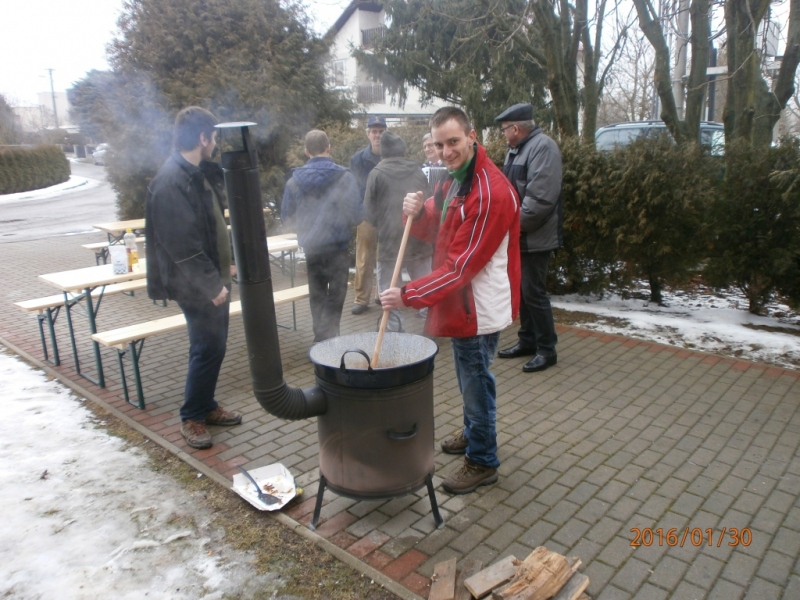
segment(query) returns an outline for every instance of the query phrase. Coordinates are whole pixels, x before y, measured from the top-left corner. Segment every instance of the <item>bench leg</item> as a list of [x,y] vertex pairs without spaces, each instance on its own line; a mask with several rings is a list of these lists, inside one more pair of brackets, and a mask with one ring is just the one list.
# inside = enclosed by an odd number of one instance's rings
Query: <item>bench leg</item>
[[140,373],[139,366],[139,361],[145,340],[143,339],[138,342],[138,348],[137,346],[137,342],[131,342],[129,346],[131,350],[132,365],[133,367],[138,399],[138,407],[141,409],[145,409],[145,404]]
[[[55,332],[54,326],[55,320],[61,307],[55,308],[55,316],[53,316],[53,312],[51,308],[45,309],[45,315],[37,314],[37,319],[42,347],[44,360],[56,366],[60,366],[60,360]],[[48,325],[48,330],[50,337],[53,350],[53,360],[50,360],[48,352],[46,338],[44,330],[44,322],[46,321]]]
[[109,252],[106,246],[105,248],[95,251],[96,265],[100,266],[100,262],[102,259],[102,264],[106,264],[109,256]]
[[[86,288],[83,293],[77,295],[71,296],[68,292],[64,292],[65,304],[75,366],[77,374],[102,388],[105,387],[104,375],[103,370],[99,343],[93,340],[92,345],[94,353],[97,375],[96,379],[81,371],[80,363],[73,325],[71,314],[71,308],[82,301],[85,303],[85,309],[87,318],[89,322],[90,335],[97,333],[96,320],[97,309],[95,307],[91,295],[94,288]],[[102,297],[102,293],[98,298],[97,308],[99,308]]]
[[72,304],[76,302],[68,297],[65,292],[65,307],[67,319],[69,333],[75,367],[77,373],[81,376],[79,357],[74,332],[74,328],[72,320],[71,311]]
[[[125,401],[136,406],[141,409],[145,409],[145,405],[139,368],[139,360],[143,346],[145,340],[131,341],[127,350],[118,350],[118,358],[121,380]],[[124,355],[130,351],[130,354],[137,392],[138,403],[131,402],[127,383],[127,379],[124,364]]]

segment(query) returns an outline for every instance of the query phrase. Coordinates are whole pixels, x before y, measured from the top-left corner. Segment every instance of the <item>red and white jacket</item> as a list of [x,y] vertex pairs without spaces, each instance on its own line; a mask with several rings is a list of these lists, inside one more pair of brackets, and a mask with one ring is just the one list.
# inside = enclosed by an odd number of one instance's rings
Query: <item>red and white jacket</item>
[[425,330],[429,335],[462,338],[497,332],[509,326],[518,314],[520,298],[519,202],[509,181],[487,156],[483,147],[476,143],[476,154],[466,178],[452,199],[442,222],[442,205],[450,185],[460,185],[451,179],[427,201],[411,228],[411,234],[435,245],[431,273],[402,287],[402,298],[405,305],[418,309],[429,306]]

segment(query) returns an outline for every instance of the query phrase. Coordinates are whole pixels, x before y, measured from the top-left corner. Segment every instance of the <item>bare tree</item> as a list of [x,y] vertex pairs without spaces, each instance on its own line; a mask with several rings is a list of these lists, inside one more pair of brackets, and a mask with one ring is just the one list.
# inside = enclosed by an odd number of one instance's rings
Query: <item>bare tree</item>
[[[672,89],[671,53],[665,34],[664,23],[670,23],[672,14],[660,15],[650,0],[633,0],[641,27],[656,52],[655,83],[662,106],[661,117],[678,143],[699,139],[699,128],[708,82],[706,73],[709,53],[709,41],[717,36],[725,36],[728,64],[726,105],[723,115],[727,139],[742,138],[760,147],[771,143],[773,128],[794,90],[794,78],[800,58],[800,0],[790,0],[789,19],[787,29],[787,45],[773,89],[769,89],[762,72],[763,57],[756,44],[759,27],[765,22],[770,6],[780,2],[773,0],[721,0],[720,5],[712,5],[711,0],[683,0],[683,8],[689,11],[691,27],[689,32],[675,31],[676,35],[687,35],[691,64],[687,85],[685,117],[681,119]],[[716,7],[724,9],[725,30],[712,35],[710,13]]]
[[637,27],[629,27],[627,34],[627,43],[622,47],[616,62],[609,71],[598,112],[598,125],[604,125],[621,121],[636,121],[648,119],[652,115],[655,57],[652,47],[642,33]]

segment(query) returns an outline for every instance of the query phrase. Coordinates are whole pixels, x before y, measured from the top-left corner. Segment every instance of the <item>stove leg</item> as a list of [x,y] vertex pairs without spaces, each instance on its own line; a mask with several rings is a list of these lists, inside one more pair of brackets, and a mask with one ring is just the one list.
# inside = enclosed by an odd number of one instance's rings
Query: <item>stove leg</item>
[[431,505],[432,511],[437,529],[440,529],[444,527],[444,521],[440,514],[438,507],[432,482],[432,475],[429,475],[426,479],[426,484]]
[[[324,475],[320,474],[320,479],[318,491],[317,495],[317,499],[311,523],[310,522],[309,527],[312,531],[315,530],[319,520],[320,514],[325,488],[327,483]],[[429,489],[433,489],[430,486]]]

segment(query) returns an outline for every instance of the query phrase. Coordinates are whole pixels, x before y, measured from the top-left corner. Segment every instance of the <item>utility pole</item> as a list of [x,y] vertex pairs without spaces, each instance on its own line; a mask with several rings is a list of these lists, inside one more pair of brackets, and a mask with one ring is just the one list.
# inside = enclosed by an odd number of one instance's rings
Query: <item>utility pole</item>
[[49,73],[51,92],[52,105],[54,117],[55,125],[55,129],[58,129],[59,127],[57,112],[56,103],[52,73],[54,69],[50,68],[46,69]]

